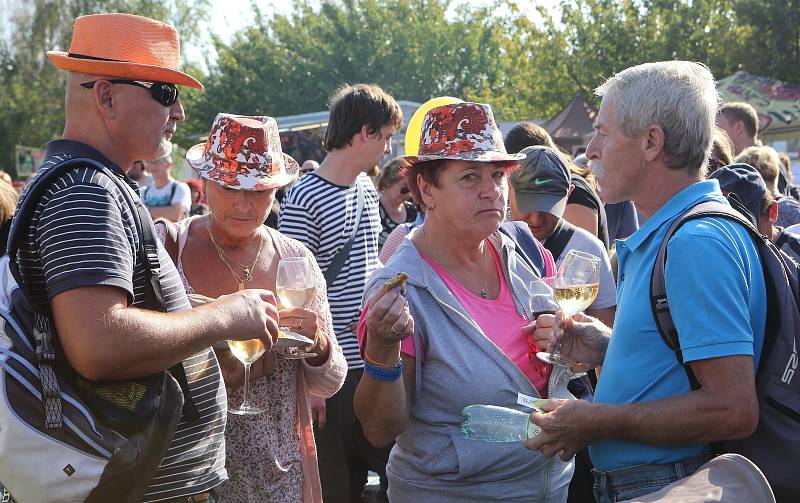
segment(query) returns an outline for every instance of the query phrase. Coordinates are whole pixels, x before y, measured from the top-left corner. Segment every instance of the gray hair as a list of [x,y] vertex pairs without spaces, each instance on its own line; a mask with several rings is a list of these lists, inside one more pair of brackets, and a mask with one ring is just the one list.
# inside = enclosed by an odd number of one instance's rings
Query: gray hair
[[719,96],[713,76],[707,67],[699,63],[683,61],[668,61],[637,65],[619,72],[595,90],[596,95],[613,97],[616,103],[615,119],[625,135],[631,137],[639,135],[652,125],[657,125],[664,131],[665,141],[666,165],[671,168],[689,168],[694,174],[704,169],[710,152],[717,110],[719,105]]

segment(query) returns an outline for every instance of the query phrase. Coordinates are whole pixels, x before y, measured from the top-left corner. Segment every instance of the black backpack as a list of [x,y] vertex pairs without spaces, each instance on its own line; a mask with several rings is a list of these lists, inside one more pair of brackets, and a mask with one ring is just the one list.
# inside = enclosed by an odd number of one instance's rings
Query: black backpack
[[684,364],[677,333],[669,309],[665,286],[665,269],[668,242],[675,232],[687,221],[707,217],[720,217],[735,221],[748,230],[758,250],[764,273],[767,297],[767,313],[764,346],[756,376],[756,389],[759,407],[759,421],[755,433],[747,439],[723,442],[713,446],[715,451],[735,452],[744,455],[758,465],[776,491],[800,492],[800,479],[798,465],[800,458],[800,379],[797,375],[798,361],[797,347],[800,340],[800,283],[797,264],[756,229],[754,225],[743,217],[732,207],[716,201],[702,202],[688,210],[671,224],[659,249],[651,279],[651,306],[662,339],[675,353],[686,372],[693,391],[701,387],[689,366]]
[[33,180],[20,200],[9,237],[8,254],[0,263],[3,287],[0,313],[0,395],[5,405],[0,410],[0,480],[16,498],[25,501],[137,502],[141,500],[171,442],[183,410],[190,421],[197,416],[197,410],[190,398],[183,366],[179,363],[167,371],[137,379],[122,381],[89,382],[79,376],[66,360],[55,332],[48,306],[37,306],[22,281],[16,257],[22,235],[28,231],[32,214],[42,195],[57,178],[73,167],[86,167],[105,173],[120,189],[133,213],[140,239],[139,253],[145,257],[148,278],[145,303],[148,307],[164,311],[165,303],[159,279],[158,249],[147,211],[123,180],[106,167],[90,159],[73,158],[45,169]]

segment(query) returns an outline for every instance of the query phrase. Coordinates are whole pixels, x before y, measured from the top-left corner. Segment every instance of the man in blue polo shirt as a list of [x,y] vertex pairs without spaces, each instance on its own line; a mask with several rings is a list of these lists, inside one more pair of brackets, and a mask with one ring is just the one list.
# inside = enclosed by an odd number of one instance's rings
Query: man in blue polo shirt
[[[762,349],[766,314],[766,293],[760,260],[755,246],[744,227],[727,220],[709,217],[688,222],[670,239],[666,269],[666,288],[684,356],[702,387],[692,392],[686,373],[658,333],[650,305],[649,285],[657,250],[671,222],[686,210],[704,200],[726,201],[716,180],[704,180],[704,168],[709,151],[718,102],[714,79],[708,69],[696,63],[674,61],[639,65],[620,72],[595,91],[604,98],[595,124],[596,132],[585,153],[594,163],[603,162],[597,173],[604,198],[611,203],[630,199],[648,218],[645,224],[625,241],[617,241],[619,263],[618,308],[613,331],[594,318],[581,314],[560,323],[564,331],[562,352],[576,360],[604,365],[593,404],[583,401],[552,401],[544,414],[533,414],[532,420],[543,428],[541,434],[526,442],[526,447],[566,458],[588,444],[595,467],[595,495],[600,503],[629,499],[653,492],[692,473],[709,458],[709,442],[746,437],[754,432],[759,417],[753,376]],[[536,321],[537,339],[546,339],[555,319],[541,316]]]

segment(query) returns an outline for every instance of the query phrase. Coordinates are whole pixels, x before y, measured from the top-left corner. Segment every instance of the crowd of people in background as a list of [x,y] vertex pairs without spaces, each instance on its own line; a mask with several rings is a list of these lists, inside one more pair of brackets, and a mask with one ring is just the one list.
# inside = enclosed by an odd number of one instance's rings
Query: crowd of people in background
[[[210,125],[208,139],[185,153],[193,178],[174,179],[171,136],[185,117],[177,85],[203,86],[178,68],[178,59],[140,46],[146,65],[127,64],[137,51],[117,55],[113,47],[138,47],[137,36],[154,37],[177,51],[177,33],[168,25],[135,15],[103,14],[77,18],[70,53],[49,53],[54,64],[67,72],[65,137],[49,143],[42,172],[73,156],[92,158],[122,179],[148,209],[160,245],[157,256],[166,301],[161,313],[145,303],[147,259],[140,254],[135,215],[107,174],[79,166],[59,178],[38,204],[35,219],[20,248],[21,278],[50,312],[71,366],[89,380],[136,378],[179,365],[186,370],[185,396],[197,407],[194,417],[185,406],[173,440],[142,501],[362,503],[369,470],[379,476],[375,502],[613,502],[653,493],[694,473],[712,458],[712,443],[752,436],[759,418],[755,379],[765,341],[767,290],[757,249],[744,227],[719,216],[688,221],[669,238],[666,288],[682,351],[680,361],[661,339],[652,314],[650,283],[654,261],[670,223],[698,202],[729,202],[786,255],[800,262],[800,191],[792,182],[791,160],[758,140],[758,115],[748,103],[719,103],[714,78],[702,64],[678,61],[641,64],[612,75],[595,91],[601,100],[594,136],[583,153],[562,150],[543,127],[524,121],[502,136],[490,104],[457,101],[425,111],[418,152],[391,158],[393,138],[407,121],[394,97],[374,84],[343,85],[331,95],[324,159],[294,159],[283,153],[274,118],[220,113]],[[578,252],[597,258],[597,294],[581,313],[535,312],[530,301],[535,282],[554,276],[567,257]],[[541,432],[522,443],[487,444],[463,438],[462,409],[471,404],[491,404],[528,411],[522,398],[548,400],[529,417]],[[279,261],[292,257],[308,261],[315,294],[304,307],[282,305],[277,280]],[[250,395],[260,415],[229,415],[226,409],[244,401],[246,375],[224,341],[259,340],[266,352],[252,365]],[[0,180],[0,213],[3,247],[19,196],[6,180]],[[590,370],[588,378],[574,378],[572,367],[543,363],[536,355],[555,346]],[[291,358],[279,348],[279,326],[309,339],[304,358]],[[95,38],[110,35],[108,53],[81,56]],[[796,501],[797,492],[778,483],[773,488],[779,501]],[[384,285],[403,272],[406,284],[387,290]],[[699,385],[691,387],[686,368]]]

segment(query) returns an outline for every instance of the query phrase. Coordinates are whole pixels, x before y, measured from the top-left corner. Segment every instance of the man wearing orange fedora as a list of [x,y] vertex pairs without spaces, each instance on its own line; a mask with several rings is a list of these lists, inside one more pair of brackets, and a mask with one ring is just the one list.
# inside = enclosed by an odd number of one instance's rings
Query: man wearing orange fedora
[[[76,18],[69,52],[49,51],[50,61],[67,72],[66,123],[62,139],[50,142],[37,181],[49,169],[70,158],[87,158],[106,167],[124,183],[112,180],[109,174],[78,164],[56,179],[42,195],[17,255],[22,279],[33,299],[48,306],[66,360],[77,373],[89,381],[128,380],[182,367],[185,372],[184,400],[195,405],[194,415],[185,407],[173,439],[141,499],[145,501],[216,502],[214,488],[226,479],[223,429],[226,422],[225,387],[211,346],[225,339],[261,339],[269,350],[277,333],[277,311],[272,293],[261,290],[243,290],[192,310],[176,269],[160,243],[156,257],[140,252],[143,233],[138,230],[136,203],[136,184],[125,175],[134,161],[164,158],[178,123],[185,120],[177,86],[203,87],[197,80],[179,70],[179,42],[176,30],[168,24],[135,15],[99,14]],[[166,312],[157,311],[145,300],[152,289],[145,280],[150,272],[157,272]],[[151,220],[145,211],[140,223],[153,233]]]

